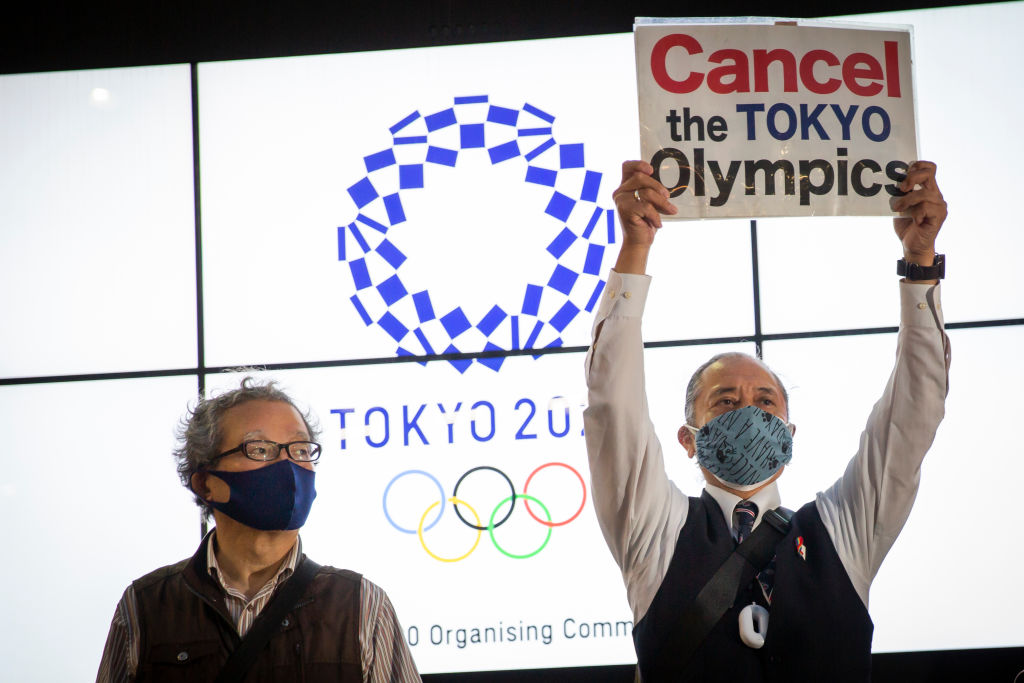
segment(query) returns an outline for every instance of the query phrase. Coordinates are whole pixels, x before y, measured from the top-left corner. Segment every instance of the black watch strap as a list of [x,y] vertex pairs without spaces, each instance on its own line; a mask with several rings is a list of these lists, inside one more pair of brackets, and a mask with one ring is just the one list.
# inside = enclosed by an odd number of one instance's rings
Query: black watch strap
[[897,274],[909,280],[922,280],[943,279],[945,275],[945,255],[936,253],[933,266],[924,266],[914,263],[909,263],[903,257],[897,261]]

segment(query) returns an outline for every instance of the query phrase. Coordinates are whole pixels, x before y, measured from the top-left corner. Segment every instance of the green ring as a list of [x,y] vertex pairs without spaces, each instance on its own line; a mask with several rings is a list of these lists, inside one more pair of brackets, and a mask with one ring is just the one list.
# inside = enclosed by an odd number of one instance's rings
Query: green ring
[[510,553],[501,547],[496,540],[494,534],[494,519],[501,507],[515,498],[525,499],[534,502],[540,506],[547,517],[548,522],[551,522],[551,516],[545,505],[535,497],[525,494],[515,494],[500,501],[492,512],[487,529],[489,533],[491,540],[496,549],[508,557],[515,559],[526,559],[534,556],[544,549],[550,539],[552,532],[552,527],[547,527],[547,535],[543,543],[534,551],[530,553],[522,555],[518,555]]

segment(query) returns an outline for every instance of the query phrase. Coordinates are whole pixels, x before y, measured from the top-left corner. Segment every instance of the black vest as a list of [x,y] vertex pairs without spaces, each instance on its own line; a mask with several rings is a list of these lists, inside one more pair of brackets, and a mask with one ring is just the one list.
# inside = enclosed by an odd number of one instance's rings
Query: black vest
[[[874,624],[844,569],[813,502],[794,513],[790,532],[776,547],[776,571],[766,640],[762,649],[751,649],[739,639],[738,618],[740,610],[754,600],[764,602],[751,570],[742,579],[743,588],[733,606],[714,627],[688,663],[676,662],[659,667],[661,645],[678,626],[678,616],[733,551],[735,543],[716,501],[705,491],[700,498],[689,498],[689,512],[667,572],[647,612],[634,628],[634,639],[644,683],[667,681],[717,681],[818,683],[863,682],[870,680],[870,646]],[[797,537],[802,537],[806,552],[806,561],[797,552]]]
[[[159,681],[189,683],[213,681],[240,639],[224,603],[222,588],[210,577],[206,567],[207,538],[193,557],[155,571],[133,582],[138,609],[140,654],[135,682]],[[326,681],[362,682],[362,668],[359,641],[361,576],[351,571],[322,567],[258,657],[245,679],[246,683]],[[304,553],[298,562],[307,560]]]

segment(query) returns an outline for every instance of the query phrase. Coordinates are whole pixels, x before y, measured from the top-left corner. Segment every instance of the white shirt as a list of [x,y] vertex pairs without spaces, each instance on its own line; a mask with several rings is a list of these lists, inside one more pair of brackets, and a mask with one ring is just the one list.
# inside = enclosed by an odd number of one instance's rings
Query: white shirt
[[[584,416],[594,504],[605,539],[621,570],[636,623],[645,615],[665,576],[689,508],[688,498],[666,476],[662,449],[649,416],[644,382],[641,320],[651,277],[611,272],[593,327],[593,342],[585,363],[590,402]],[[949,341],[944,333],[938,286],[900,283],[901,319],[895,366],[882,396],[871,411],[857,451],[843,475],[830,488],[817,494],[815,504],[839,557],[857,593],[867,607],[870,584],[909,515],[919,482],[920,466],[942,418],[948,381]],[[781,504],[777,486],[773,482],[750,498],[758,505],[757,527],[764,512]],[[717,487],[705,487],[719,505],[731,530],[733,508],[740,498]]]

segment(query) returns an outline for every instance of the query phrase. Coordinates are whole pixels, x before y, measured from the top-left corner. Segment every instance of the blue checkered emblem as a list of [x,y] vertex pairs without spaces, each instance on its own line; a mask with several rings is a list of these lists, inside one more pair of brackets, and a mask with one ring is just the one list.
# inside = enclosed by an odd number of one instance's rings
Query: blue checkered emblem
[[[578,326],[595,307],[605,284],[601,277],[609,245],[615,242],[614,209],[598,205],[603,174],[586,168],[584,144],[559,144],[553,133],[554,116],[528,103],[517,109],[494,105],[485,96],[455,97],[452,106],[425,116],[416,110],[389,128],[393,146],[363,157],[366,174],[346,189],[354,205],[352,222],[338,228],[338,260],[347,264],[355,290],[349,299],[365,325],[378,328],[383,337],[394,343],[398,356],[449,354],[562,347],[562,335],[575,320]],[[401,247],[404,230],[444,228],[439,218],[406,216],[406,205],[411,194],[428,191],[431,174],[465,168],[481,175],[500,163],[521,166],[523,182],[550,194],[545,209],[531,229],[548,231],[547,248],[536,256],[551,264],[548,278],[522,284],[521,299],[490,303],[479,310],[468,310],[457,302],[436,300],[426,285],[403,280],[403,264],[409,262]],[[475,358],[476,362],[498,372],[505,357]],[[449,360],[461,374],[473,364],[473,359]]]

